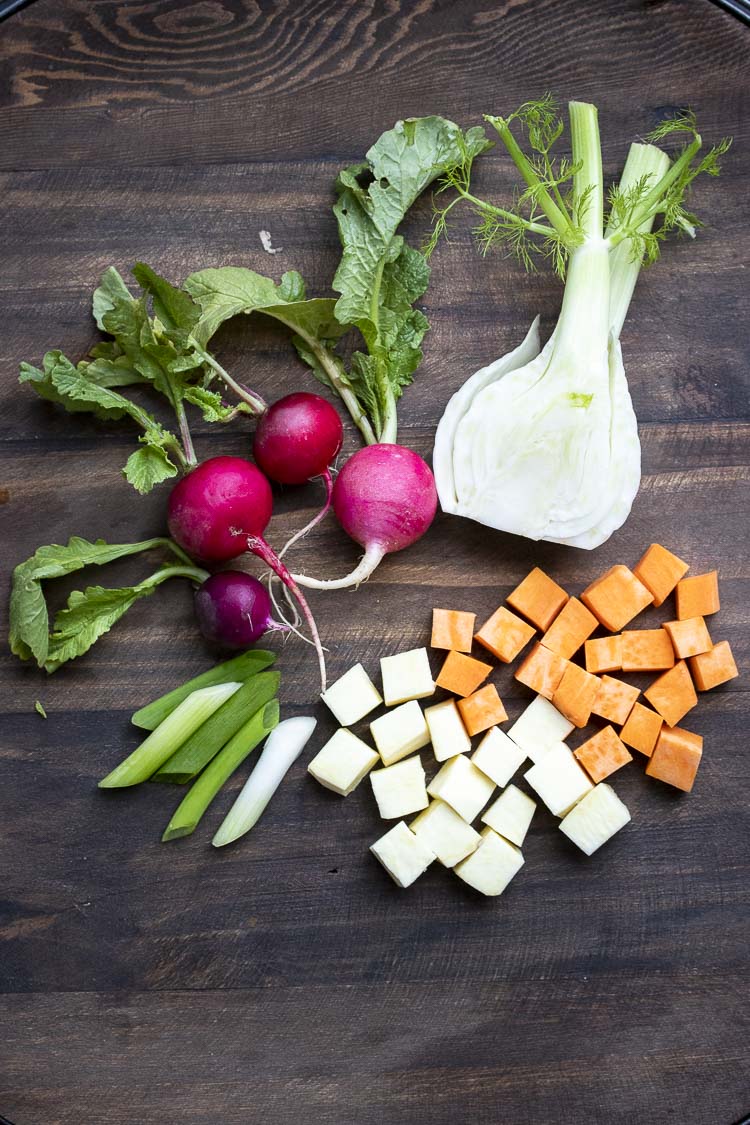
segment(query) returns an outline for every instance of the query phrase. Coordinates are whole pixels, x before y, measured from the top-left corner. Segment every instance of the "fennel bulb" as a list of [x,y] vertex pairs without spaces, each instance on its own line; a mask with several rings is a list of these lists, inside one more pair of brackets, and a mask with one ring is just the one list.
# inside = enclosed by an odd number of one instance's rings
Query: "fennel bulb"
[[[547,343],[540,347],[537,317],[523,342],[515,350],[474,374],[450,400],[436,432],[433,467],[442,509],[506,532],[591,549],[601,544],[626,520],[639,486],[641,463],[637,424],[624,370],[619,336],[644,254],[653,261],[666,231],[676,226],[693,233],[696,221],[681,205],[689,184],[701,170],[716,174],[718,155],[729,146],[725,141],[695,166],[692,161],[701,145],[692,117],[684,116],[656,131],[660,138],[670,128],[693,133],[693,139],[674,163],[655,145],[632,144],[620,185],[610,193],[610,211],[605,228],[603,177],[596,106],[572,101],[569,106],[574,163],[555,167],[548,152],[561,130],[549,99],[523,107],[516,116],[525,123],[536,159],[526,158],[509,129],[511,119],[490,118],[528,186],[513,212],[484,203],[470,193],[471,157],[447,178],[459,195],[438,217],[437,237],[454,202],[466,198],[482,217],[481,234],[486,246],[497,240],[509,241],[528,267],[535,249],[552,259],[558,272],[566,275],[560,319]],[[526,241],[531,234],[545,237],[541,247]],[[559,187],[572,180],[572,189],[564,197]],[[653,223],[662,214],[662,225],[654,232]]]

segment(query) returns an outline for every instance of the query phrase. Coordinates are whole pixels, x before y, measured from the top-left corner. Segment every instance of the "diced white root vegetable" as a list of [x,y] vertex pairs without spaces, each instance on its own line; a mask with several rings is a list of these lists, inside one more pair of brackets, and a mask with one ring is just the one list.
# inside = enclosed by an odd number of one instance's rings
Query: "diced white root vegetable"
[[411,700],[425,698],[434,694],[435,689],[426,648],[420,648],[380,659],[384,698],[387,706],[392,706]]
[[549,749],[555,744],[563,741],[574,730],[574,725],[545,698],[538,695],[529,705],[507,732],[508,736],[526,751],[527,756],[535,763],[539,762]]
[[411,831],[434,853],[441,864],[447,867],[453,867],[473,852],[480,842],[480,835],[457,813],[451,807],[441,800],[433,800],[428,807],[413,820],[409,826]]
[[525,773],[524,777],[554,816],[564,817],[594,786],[567,746],[561,742],[549,750],[540,761]]
[[479,845],[473,853],[454,867],[455,873],[466,883],[484,895],[493,896],[501,894],[523,865],[524,861],[521,851],[488,827],[482,831]]
[[487,803],[495,788],[495,784],[464,755],[458,755],[445,763],[432,780],[427,790],[430,796],[443,800],[469,824]]
[[527,758],[527,751],[518,745],[497,727],[492,727],[486,733],[469,759],[498,786],[505,786]]
[[630,812],[611,787],[604,783],[600,783],[585,796],[562,820],[559,827],[586,855],[591,855],[631,820]]
[[513,785],[508,785],[498,798],[486,810],[481,817],[482,821],[498,834],[519,847],[522,846],[537,805],[529,796]]
[[430,740],[430,732],[419,704],[415,700],[402,705],[373,721],[370,725],[371,734],[384,764],[389,766],[429,744]]
[[411,832],[404,821],[400,821],[371,846],[370,850],[398,886],[402,888],[408,887],[426,870],[436,857],[426,844]]
[[418,812],[427,807],[429,800],[425,786],[425,775],[419,755],[371,773],[370,778],[380,815],[383,819],[394,819]]
[[343,796],[350,794],[373,767],[381,761],[378,753],[348,730],[342,727],[326,743],[308,765],[308,772],[323,786]]
[[424,716],[427,723],[436,760],[442,762],[458,754],[467,752],[471,747],[471,740],[467,733],[454,700],[449,700],[425,709]]
[[321,697],[342,727],[351,726],[367,715],[384,701],[360,662],[351,668],[324,692]]

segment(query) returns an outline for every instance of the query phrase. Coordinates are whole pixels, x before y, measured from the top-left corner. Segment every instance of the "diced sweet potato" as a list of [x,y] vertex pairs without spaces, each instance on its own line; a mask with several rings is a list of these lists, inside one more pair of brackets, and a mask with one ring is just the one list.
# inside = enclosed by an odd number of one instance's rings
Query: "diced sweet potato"
[[596,617],[601,624],[611,632],[618,632],[645,608],[653,602],[653,595],[626,566],[619,564],[609,569],[606,573],[589,585],[580,598]]
[[652,755],[646,767],[646,774],[686,792],[691,791],[702,754],[703,738],[680,727],[671,728],[663,727]]
[[431,643],[432,648],[453,650],[461,652],[471,652],[473,634],[476,618],[476,614],[470,612],[433,608]]
[[682,659],[694,656],[708,652],[712,646],[712,641],[703,617],[696,617],[662,623],[663,627],[669,636],[676,656]]
[[620,680],[605,674],[601,679],[591,712],[611,722],[621,725],[625,723],[640,693],[640,690]]
[[586,670],[593,674],[606,673],[621,670],[622,666],[622,639],[620,634],[588,640],[585,643],[585,658]]
[[695,685],[699,691],[709,690],[738,676],[739,673],[728,641],[721,641],[716,644],[707,652],[690,658],[688,662]]
[[518,586],[507,596],[507,601],[514,609],[542,631],[546,631],[554,619],[568,600],[568,593],[539,568],[534,568]]
[[679,620],[683,620],[699,616],[707,616],[717,612],[720,608],[717,570],[703,574],[684,578],[676,586],[676,615]]
[[541,644],[565,659],[571,659],[595,630],[598,624],[597,620],[577,598],[571,597],[555,619],[550,627],[541,639]]
[[513,677],[550,701],[560,682],[566,667],[567,662],[537,642],[530,652],[517,668]]
[[496,687],[492,684],[487,684],[471,695],[456,702],[467,733],[472,736],[486,730],[506,720],[507,713],[498,694]]
[[660,715],[641,704],[636,702],[620,733],[621,740],[627,745],[650,758],[663,725],[663,720]]
[[589,720],[591,712],[600,684],[598,678],[577,665],[568,662],[558,686],[552,697],[552,703],[567,719],[578,727],[584,727]]
[[697,703],[697,695],[686,662],[681,660],[670,670],[659,676],[643,694],[670,727],[674,727]]
[[516,615],[501,606],[482,626],[474,638],[498,659],[505,663],[513,661],[533,636],[535,631],[533,627]]
[[437,686],[441,687],[459,696],[465,697],[471,695],[487,677],[492,670],[492,666],[462,653],[452,650],[447,655],[436,681]]
[[654,599],[653,604],[657,607],[661,606],[668,596],[675,588],[678,582],[688,571],[689,565],[659,544],[653,543],[633,568],[633,573],[651,592]]
[[594,735],[575,750],[573,754],[596,784],[632,760],[631,755],[612,727],[608,725]]
[[669,636],[662,628],[645,630],[625,630],[622,635],[622,670],[626,672],[639,672],[660,671],[672,668],[675,663],[674,650]]

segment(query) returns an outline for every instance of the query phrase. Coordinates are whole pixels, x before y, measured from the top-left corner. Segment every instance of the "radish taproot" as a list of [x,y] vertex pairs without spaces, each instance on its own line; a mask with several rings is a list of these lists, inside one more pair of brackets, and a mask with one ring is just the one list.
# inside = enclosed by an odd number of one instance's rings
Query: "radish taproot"
[[385,555],[402,550],[417,541],[429,528],[437,508],[437,493],[433,475],[428,465],[418,454],[398,444],[382,443],[366,446],[352,455],[339,473],[334,484],[332,501],[335,514],[344,530],[365,549],[365,554],[352,572],[341,579],[321,580],[298,574],[292,576],[299,585],[317,589],[334,589],[356,586],[371,575]]
[[265,633],[271,631],[286,631],[287,627],[273,619],[271,599],[265,586],[254,576],[238,571],[225,571],[212,575],[195,592],[195,610],[200,630],[205,639],[226,649],[246,649]]
[[316,623],[305,598],[294,578],[262,536],[272,515],[272,498],[270,484],[259,468],[242,458],[219,456],[205,461],[181,479],[171,492],[168,505],[168,523],[171,535],[182,548],[203,561],[219,563],[238,557],[247,550],[262,560],[294,595],[307,622],[317,653],[323,692],[326,686],[325,658]]
[[333,483],[330,468],[343,445],[343,427],[339,414],[329,402],[320,396],[309,392],[297,392],[286,396],[273,404],[261,418],[254,437],[253,452],[256,462],[266,476],[281,484],[297,485],[320,477],[323,481],[326,493],[324,505],[316,515],[288,541],[279,554],[281,558],[293,543],[302,538],[326,516],[331,504]]

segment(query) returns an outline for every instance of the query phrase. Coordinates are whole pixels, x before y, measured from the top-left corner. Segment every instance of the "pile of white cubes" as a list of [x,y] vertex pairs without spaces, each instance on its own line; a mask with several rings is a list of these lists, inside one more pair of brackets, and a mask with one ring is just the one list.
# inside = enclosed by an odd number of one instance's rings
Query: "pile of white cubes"
[[[485,732],[474,750],[453,698],[423,708],[418,701],[431,697],[436,689],[425,647],[381,658],[382,696],[360,663],[351,668],[321,696],[341,726],[307,766],[318,783],[345,797],[368,775],[381,817],[398,822],[370,847],[372,852],[400,888],[409,886],[435,861],[451,869],[460,879],[484,895],[500,895],[525,862],[521,849],[537,805],[533,799],[509,781],[529,758],[532,764],[523,775],[527,783],[554,816],[561,818],[559,829],[589,856],[630,820],[629,812],[608,784],[593,784],[564,741],[574,727],[547,699],[537,695],[506,734],[496,725]],[[370,723],[372,746],[348,730],[384,703],[390,709]],[[430,745],[439,768],[428,784],[420,752]]]

